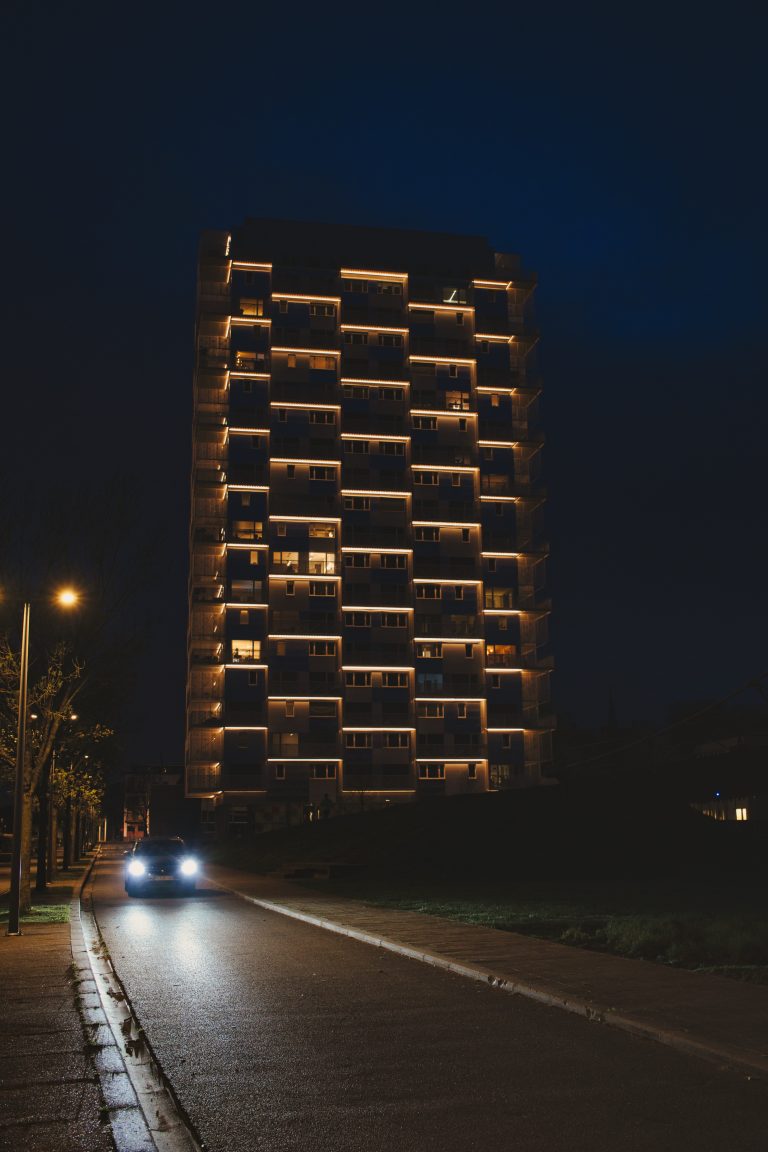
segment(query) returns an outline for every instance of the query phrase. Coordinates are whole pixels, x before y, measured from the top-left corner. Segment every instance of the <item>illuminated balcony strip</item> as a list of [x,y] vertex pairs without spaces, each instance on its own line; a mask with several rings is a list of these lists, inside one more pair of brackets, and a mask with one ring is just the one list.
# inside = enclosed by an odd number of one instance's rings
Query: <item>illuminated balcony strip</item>
[[439,465],[412,462],[412,470],[417,471],[434,471],[451,473],[454,472],[474,473],[479,471],[479,466],[469,466]]
[[268,730],[266,726],[237,726],[225,725],[223,729],[225,731],[266,731]]
[[437,363],[454,364],[462,364],[472,366],[476,365],[476,358],[471,359],[452,357],[431,356],[417,355],[409,355],[408,360],[415,362]]
[[260,602],[226,602],[224,606],[228,609],[239,609],[243,610],[248,609],[267,609],[270,605]]
[[[309,695],[301,693],[296,693],[289,695],[268,695],[268,700],[273,701],[307,701],[312,700],[339,701],[343,700],[341,696],[314,695]],[[313,757],[307,759],[322,759],[322,757]]]
[[328,355],[341,356],[341,351],[337,349],[327,348],[322,349],[306,347],[278,346],[272,345],[271,352],[304,354],[315,355]]
[[424,302],[415,302],[412,301],[408,303],[408,310],[417,310],[440,311],[449,313],[464,312],[475,312],[474,306],[463,304],[432,304]]
[[[380,665],[373,666],[369,665],[342,665],[342,671],[359,671],[382,672],[415,672],[415,666],[392,666],[388,665],[384,666]],[[351,685],[347,687],[355,687],[357,686]]]
[[342,376],[339,383],[343,384],[380,385],[390,387],[400,387],[405,388],[410,385],[410,381],[397,380],[397,381],[374,378],[351,378]]
[[472,578],[457,578],[453,579],[445,578],[435,578],[431,579],[426,577],[413,579],[413,584],[434,584],[457,585],[479,585],[483,583],[482,579]]
[[518,558],[525,554],[520,552],[511,552],[489,551],[481,551],[481,557],[488,558]]
[[518,446],[518,442],[491,440],[482,440],[478,439],[478,446],[483,447],[491,447],[514,448]]
[[389,789],[370,789],[363,786],[356,788],[352,785],[348,786],[342,784],[342,793],[350,795],[358,795],[363,793],[367,796],[380,796],[415,795],[417,789],[397,789],[393,788]]
[[413,549],[409,547],[396,548],[386,547],[381,547],[374,545],[365,547],[361,546],[345,546],[341,548],[341,553],[352,553],[401,554],[409,554],[413,552]]
[[480,522],[439,521],[433,520],[414,520],[412,522],[413,526],[431,526],[453,528],[480,528]]
[[269,435],[270,430],[266,428],[256,428],[236,427],[230,426],[228,429],[230,435],[254,434]]
[[431,416],[437,414],[453,417],[471,417],[476,419],[478,414],[472,411],[457,409],[421,409],[413,408],[409,411],[412,416],[417,415]]
[[515,335],[488,334],[476,333],[474,335],[475,340],[498,343],[505,343],[512,344],[516,339]]
[[272,263],[266,263],[238,260],[232,260],[232,269],[257,269],[267,271],[272,271]]
[[380,280],[403,281],[408,281],[408,273],[397,273],[358,269],[340,268],[340,275],[343,277],[358,278],[372,278]]
[[484,639],[480,637],[459,637],[451,636],[447,637],[433,636],[414,636],[413,643],[427,643],[434,642],[460,645],[465,644],[483,643]]
[[320,402],[316,403],[293,402],[279,401],[270,401],[270,407],[277,408],[288,408],[308,410],[330,410],[341,411],[341,405],[335,404],[329,404]]
[[339,328],[343,331],[352,331],[377,332],[403,334],[407,335],[409,331],[408,328],[373,325],[368,325],[346,324],[342,323]]
[[381,434],[377,432],[363,434],[341,433],[341,440],[347,439],[354,440],[377,440],[400,442],[407,442],[411,439],[410,435],[397,436],[388,434]]
[[416,757],[416,763],[436,763],[446,765],[453,764],[460,765],[464,765],[468,763],[481,764],[487,764],[487,757],[473,756],[469,755],[461,759],[457,756],[451,757],[442,756],[422,757]]
[[516,503],[518,499],[517,497],[505,496],[496,496],[482,495],[478,498],[482,501],[489,502]]
[[416,610],[412,607],[400,605],[390,606],[379,606],[367,605],[343,605],[341,610],[351,612],[413,612]]
[[288,464],[295,463],[311,465],[332,465],[341,466],[341,460],[320,459],[292,457],[284,457],[270,456],[270,463]]
[[489,732],[505,733],[506,732],[523,732],[527,729],[516,727],[487,727],[486,731]]
[[514,395],[518,392],[516,388],[495,387],[487,386],[478,386],[476,389],[477,393],[492,394]]
[[488,289],[499,289],[499,288],[507,290],[513,286],[514,282],[512,281],[505,282],[499,281],[478,279],[474,279],[472,282],[473,286]]
[[[298,640],[302,641],[327,640],[335,640],[342,641],[341,635],[323,634],[292,634],[269,634],[266,639],[273,640]],[[293,697],[284,697],[289,699]],[[336,697],[327,697],[331,699]]]
[[487,675],[506,674],[519,674],[525,670],[521,668],[510,668],[486,666],[485,670]]
[[484,608],[482,611],[484,615],[497,615],[501,616],[510,615],[518,615],[523,614],[522,610],[510,609],[500,609]]
[[269,486],[265,485],[229,484],[227,486],[228,490],[233,492],[240,491],[258,491],[269,492]]
[[268,550],[269,546],[267,544],[257,543],[228,543],[224,545],[226,549],[237,550]]
[[371,733],[380,732],[413,732],[417,730],[414,726],[398,727],[347,727],[342,727],[342,732],[367,732]]
[[281,292],[272,292],[272,299],[276,301],[283,300],[290,300],[297,301],[334,303],[341,304],[341,297],[335,296],[325,296],[306,294],[296,294]]
[[412,495],[411,491],[405,490],[379,490],[357,489],[351,489],[341,488],[341,496],[370,496],[393,497],[408,497]]
[[315,523],[341,523],[341,517],[333,517],[317,516],[309,514],[304,516],[284,515],[273,514],[268,517],[270,521],[286,522]]
[[263,670],[268,668],[268,664],[258,663],[247,661],[235,663],[228,663],[222,666],[226,669],[235,669],[248,670],[261,669]]
[[[297,757],[283,756],[281,757],[271,757],[267,758],[267,763],[315,763],[320,764],[333,763],[338,764],[342,763],[341,757],[331,757],[327,756],[317,757]],[[336,699],[334,698],[312,697],[311,699]],[[276,697],[272,697],[272,699],[281,699]]]
[[248,326],[255,326],[270,327],[272,323],[272,319],[246,316],[230,316],[229,321],[230,325],[243,327]]
[[231,378],[255,379],[253,378],[268,380],[270,379],[270,373],[255,372],[251,372],[240,370],[233,370],[229,372]]
[[[486,703],[486,697],[479,697],[475,698],[462,696],[463,697],[445,697],[427,696],[425,697],[414,697],[415,702],[460,703]],[[420,717],[423,719],[430,719],[430,717]]]
[[268,573],[268,580],[334,580],[339,581],[342,579],[341,575],[337,575],[332,573],[300,573],[291,572],[287,573]]

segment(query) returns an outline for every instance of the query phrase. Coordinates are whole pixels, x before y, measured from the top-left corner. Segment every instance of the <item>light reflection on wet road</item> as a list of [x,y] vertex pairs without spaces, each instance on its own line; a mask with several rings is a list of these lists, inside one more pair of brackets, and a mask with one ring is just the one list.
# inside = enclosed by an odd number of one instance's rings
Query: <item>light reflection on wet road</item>
[[153,1046],[182,1103],[211,1152],[398,1152],[514,1150],[525,1152],[765,1152],[768,1105],[767,1087],[656,1045],[260,909],[203,883],[195,896],[178,898],[170,894],[128,900],[122,888],[122,859],[99,861],[94,881],[94,909],[114,964]]

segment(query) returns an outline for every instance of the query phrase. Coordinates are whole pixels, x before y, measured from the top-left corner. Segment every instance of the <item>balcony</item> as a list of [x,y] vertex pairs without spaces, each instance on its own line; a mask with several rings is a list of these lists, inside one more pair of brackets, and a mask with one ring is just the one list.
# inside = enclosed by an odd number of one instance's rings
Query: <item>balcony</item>
[[476,448],[471,443],[427,445],[415,442],[412,446],[412,461],[414,466],[429,464],[434,464],[446,466],[474,466],[476,462]]

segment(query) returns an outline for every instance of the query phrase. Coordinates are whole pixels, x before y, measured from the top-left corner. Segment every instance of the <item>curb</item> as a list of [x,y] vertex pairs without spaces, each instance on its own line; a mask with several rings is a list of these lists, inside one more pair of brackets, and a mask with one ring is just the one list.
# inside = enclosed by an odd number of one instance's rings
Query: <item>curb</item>
[[83,894],[98,859],[94,856],[72,898],[70,916],[72,954],[78,981],[78,1004],[104,1099],[117,1152],[204,1152],[205,1146],[195,1137],[170,1085],[154,1055],[109,957],[94,916],[80,907]]
[[592,1022],[608,1025],[638,1037],[649,1039],[689,1055],[709,1061],[744,1074],[750,1079],[756,1076],[768,1077],[768,1057],[753,1056],[727,1046],[694,1039],[684,1032],[644,1022],[576,997],[571,997],[547,986],[516,979],[495,971],[454,961],[439,953],[413,948],[398,941],[361,930],[272,901],[248,895],[209,879],[217,887],[244,900],[274,912],[432,966],[488,985],[501,991],[522,996],[542,1004],[569,1012]]

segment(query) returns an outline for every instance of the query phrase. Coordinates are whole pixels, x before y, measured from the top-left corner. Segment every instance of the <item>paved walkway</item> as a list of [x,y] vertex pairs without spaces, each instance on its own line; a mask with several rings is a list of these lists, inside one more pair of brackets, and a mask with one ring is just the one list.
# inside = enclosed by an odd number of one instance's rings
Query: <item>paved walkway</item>
[[[2,1152],[106,1152],[113,1148],[110,1126],[102,1122],[102,1097],[77,1005],[78,992],[88,991],[75,984],[70,923],[22,924],[22,936],[8,937],[5,924],[0,924],[0,1140]],[[55,882],[63,902],[69,902],[73,882],[71,877]]]
[[273,879],[213,866],[206,869],[209,878],[226,889],[280,912],[496,986],[666,1044],[752,1074],[768,1075],[768,987],[583,950],[529,937],[412,912],[386,909]]

